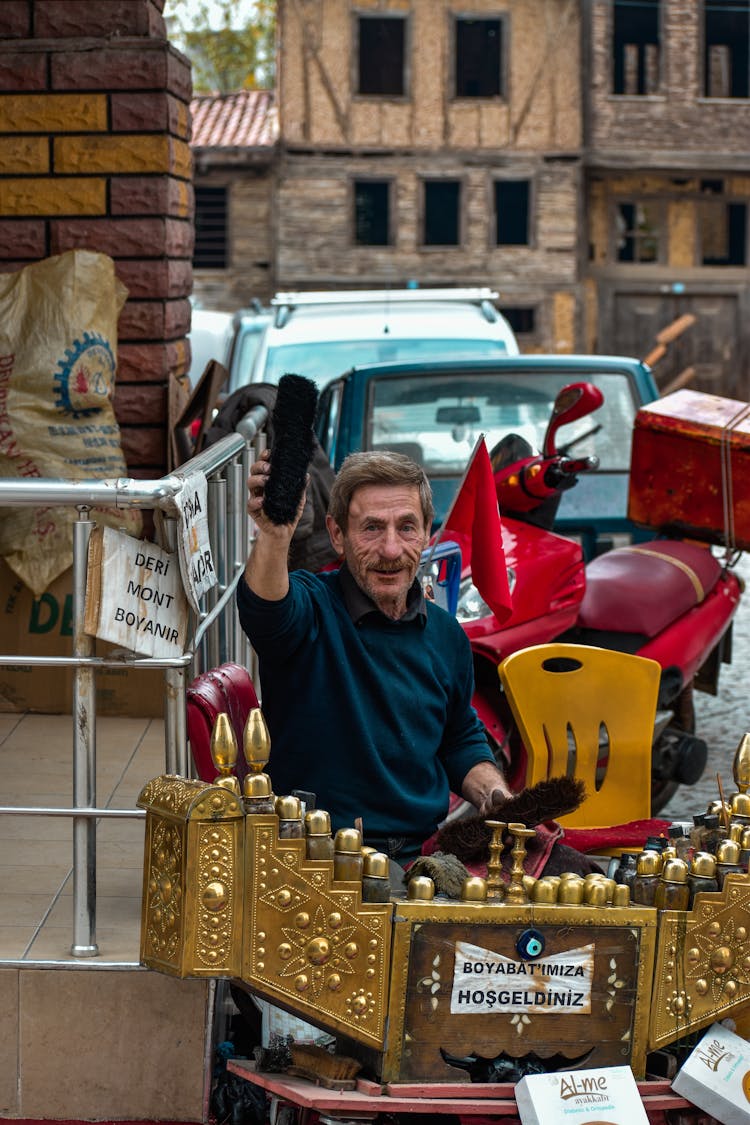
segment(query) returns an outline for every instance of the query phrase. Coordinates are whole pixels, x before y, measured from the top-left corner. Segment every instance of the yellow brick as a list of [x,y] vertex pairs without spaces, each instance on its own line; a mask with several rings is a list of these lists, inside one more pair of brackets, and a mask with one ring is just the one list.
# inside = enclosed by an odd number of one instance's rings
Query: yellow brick
[[186,103],[180,102],[177,108],[175,131],[178,136],[184,139],[188,136],[190,121],[189,109]]
[[689,267],[694,265],[696,251],[695,242],[696,234],[695,203],[690,200],[672,201],[668,204],[667,224],[668,228],[668,264],[675,268]]
[[102,130],[107,130],[107,108],[106,95],[54,94],[0,95],[0,132],[13,133],[49,133]]
[[0,175],[45,173],[49,171],[49,151],[47,137],[4,137],[0,142]]
[[553,296],[553,316],[554,350],[559,353],[569,353],[573,351],[575,338],[575,300],[572,294],[564,292],[556,292]]
[[26,178],[0,179],[0,214],[5,216],[18,215],[40,215],[44,216],[63,215],[102,215],[106,213],[106,180],[90,178],[31,177]]
[[95,137],[90,136],[56,137],[54,143],[55,171],[62,173],[165,173],[170,171],[170,150],[167,136],[160,135],[136,134],[118,134],[109,136]]
[[177,187],[177,200],[175,214],[180,217],[188,217],[190,212],[190,200],[189,187],[188,183],[180,181]]
[[171,151],[170,170],[173,175],[186,179],[190,179],[192,172],[192,156],[189,144],[170,137],[170,147]]

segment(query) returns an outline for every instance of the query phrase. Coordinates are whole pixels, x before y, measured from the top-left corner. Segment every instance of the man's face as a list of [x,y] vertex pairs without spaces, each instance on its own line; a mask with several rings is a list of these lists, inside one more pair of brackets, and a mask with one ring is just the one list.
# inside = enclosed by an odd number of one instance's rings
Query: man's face
[[345,533],[328,517],[327,524],[332,543],[338,554],[343,556],[351,573],[360,587],[386,615],[395,618],[401,616],[406,608],[406,595],[417,573],[422,551],[428,542],[418,490],[415,486],[372,485],[357,488],[349,506],[348,527]]

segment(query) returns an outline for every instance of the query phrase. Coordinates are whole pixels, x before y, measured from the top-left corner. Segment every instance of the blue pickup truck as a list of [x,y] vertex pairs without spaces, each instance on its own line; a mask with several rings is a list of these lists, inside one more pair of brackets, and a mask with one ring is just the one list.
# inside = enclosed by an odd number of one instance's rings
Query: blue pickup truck
[[603,392],[604,404],[598,411],[560,430],[557,440],[575,456],[597,455],[601,464],[597,472],[581,476],[576,486],[563,495],[555,527],[562,534],[579,537],[588,558],[622,540],[622,535],[638,535],[626,517],[631,438],[637,408],[659,397],[650,369],[635,358],[596,356],[527,356],[412,363],[391,363],[357,367],[327,383],[321,394],[315,432],[332,465],[337,469],[349,451],[383,448],[400,450],[423,464],[433,485],[438,526],[447,513],[478,435],[484,432],[489,450],[511,431],[525,438],[539,450],[557,392],[568,383],[587,380]]

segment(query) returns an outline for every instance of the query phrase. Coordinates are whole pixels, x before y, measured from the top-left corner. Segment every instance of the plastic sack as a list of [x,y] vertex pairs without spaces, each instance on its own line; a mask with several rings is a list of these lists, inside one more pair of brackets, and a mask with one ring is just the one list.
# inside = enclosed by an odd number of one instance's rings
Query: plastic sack
[[[0,478],[100,479],[122,477],[127,473],[112,403],[116,372],[117,322],[128,292],[116,278],[112,258],[89,250],[75,250],[31,264],[13,274],[0,276]],[[0,555],[37,597],[72,563],[72,524],[78,516],[74,508],[0,507]],[[96,521],[120,528],[137,537],[142,533],[141,512],[96,509]]]

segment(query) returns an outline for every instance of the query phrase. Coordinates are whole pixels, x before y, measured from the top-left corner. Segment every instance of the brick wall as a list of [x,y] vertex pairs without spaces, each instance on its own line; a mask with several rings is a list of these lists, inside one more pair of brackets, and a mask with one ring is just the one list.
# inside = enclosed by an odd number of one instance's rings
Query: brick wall
[[119,321],[118,369],[115,404],[130,475],[144,477],[161,476],[166,464],[166,411],[168,377],[182,375],[189,365],[191,261],[193,239],[189,104],[192,80],[188,61],[167,42],[162,10],[165,0],[64,0],[4,0],[0,5],[0,271],[16,270],[30,262],[82,246],[111,255],[129,296]]

